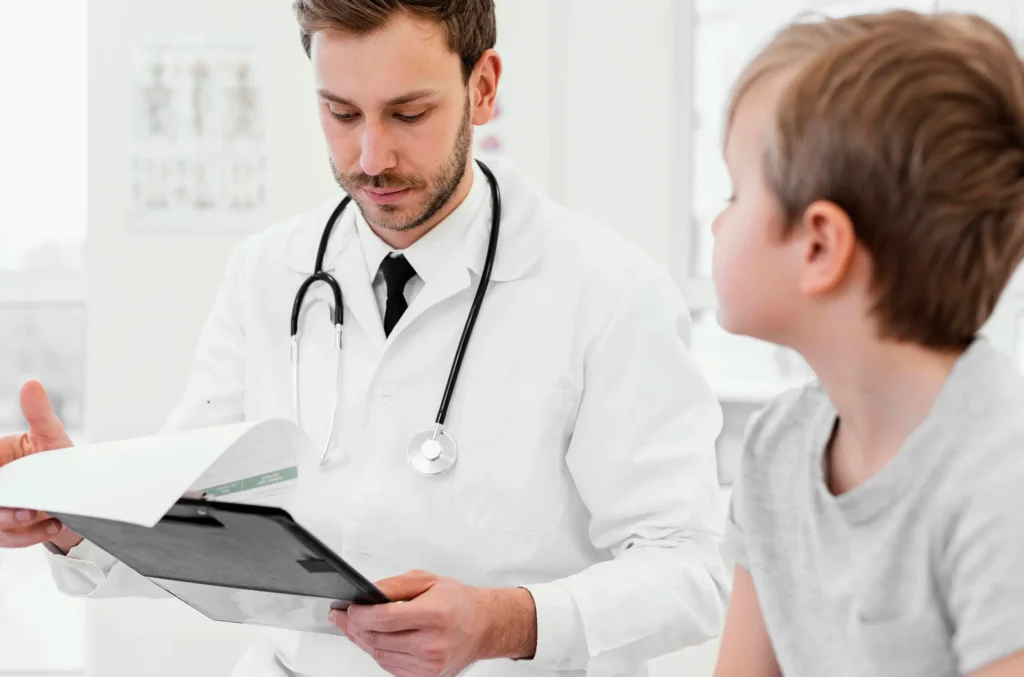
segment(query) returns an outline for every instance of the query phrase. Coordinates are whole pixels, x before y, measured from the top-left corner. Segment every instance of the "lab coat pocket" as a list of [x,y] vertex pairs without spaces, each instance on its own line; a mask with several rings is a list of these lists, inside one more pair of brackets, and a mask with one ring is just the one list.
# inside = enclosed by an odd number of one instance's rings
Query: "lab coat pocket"
[[458,431],[459,457],[453,485],[457,510],[473,528],[523,535],[542,535],[554,531],[561,521],[567,493],[572,486],[565,463],[565,453],[572,428],[571,418],[574,399],[571,392],[560,390],[480,382],[466,385],[464,392],[468,395],[459,408],[458,424],[450,429]]

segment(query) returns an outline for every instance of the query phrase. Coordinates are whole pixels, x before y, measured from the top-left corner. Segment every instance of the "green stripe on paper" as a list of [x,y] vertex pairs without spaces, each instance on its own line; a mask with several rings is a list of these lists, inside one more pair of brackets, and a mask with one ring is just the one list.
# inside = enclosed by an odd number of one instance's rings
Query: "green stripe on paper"
[[273,485],[297,478],[297,467],[291,467],[223,484],[202,490],[213,498]]

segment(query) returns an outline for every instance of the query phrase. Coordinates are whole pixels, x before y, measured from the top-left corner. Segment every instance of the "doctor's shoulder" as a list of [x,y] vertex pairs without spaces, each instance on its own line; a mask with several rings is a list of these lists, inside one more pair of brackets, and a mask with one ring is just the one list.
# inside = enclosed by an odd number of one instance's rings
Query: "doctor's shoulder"
[[681,292],[669,272],[638,244],[600,221],[550,200],[539,214],[543,239],[542,250],[547,263],[571,271],[589,295],[603,296],[609,302],[626,297],[632,293],[648,294],[655,293],[660,298],[686,311]]
[[276,270],[282,266],[287,267],[301,261],[305,267],[311,268],[321,234],[325,223],[344,195],[339,192],[311,208],[275,221],[244,237],[234,248],[230,255],[227,269],[243,276],[258,266],[264,270]]

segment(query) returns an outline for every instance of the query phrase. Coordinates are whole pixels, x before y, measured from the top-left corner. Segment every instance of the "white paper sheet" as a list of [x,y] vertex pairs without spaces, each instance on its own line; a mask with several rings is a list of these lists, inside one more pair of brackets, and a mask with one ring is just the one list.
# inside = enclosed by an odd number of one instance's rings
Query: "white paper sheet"
[[237,480],[256,480],[254,489],[260,489],[269,472],[271,485],[276,485],[272,472],[294,467],[296,458],[309,439],[292,423],[283,419],[230,425],[43,452],[26,457],[0,468],[0,506],[4,506],[109,519],[153,527],[185,492],[197,488],[207,488],[202,480],[209,479],[222,486]]
[[247,435],[245,443],[232,445],[192,486],[192,490],[204,492],[208,500],[222,500],[237,503],[248,503],[286,507],[294,496],[298,473],[296,461],[299,448],[308,439],[287,425],[262,427],[259,432]]

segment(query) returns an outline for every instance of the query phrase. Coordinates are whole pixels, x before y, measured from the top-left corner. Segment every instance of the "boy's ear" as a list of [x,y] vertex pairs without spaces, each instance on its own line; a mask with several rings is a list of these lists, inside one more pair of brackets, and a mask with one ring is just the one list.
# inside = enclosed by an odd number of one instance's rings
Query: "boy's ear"
[[856,249],[856,236],[850,216],[834,202],[819,200],[808,206],[802,217],[799,236],[802,244],[801,252],[803,267],[800,280],[801,290],[809,296],[818,296],[829,293],[839,287],[845,279],[853,263]]

